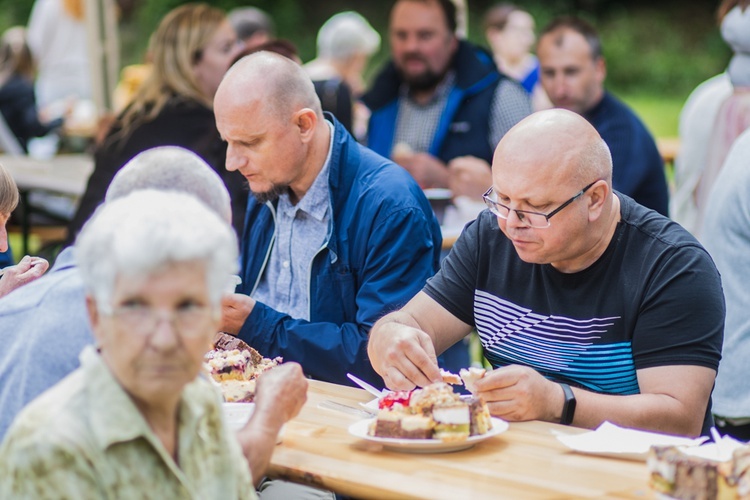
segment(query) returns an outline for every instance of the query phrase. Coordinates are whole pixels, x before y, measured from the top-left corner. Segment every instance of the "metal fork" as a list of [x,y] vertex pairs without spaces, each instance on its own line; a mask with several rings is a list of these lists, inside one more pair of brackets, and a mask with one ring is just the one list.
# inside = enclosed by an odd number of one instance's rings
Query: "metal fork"
[[373,416],[370,412],[350,406],[331,400],[325,400],[318,404],[318,407],[323,408],[330,409],[352,414],[357,416],[370,418]]

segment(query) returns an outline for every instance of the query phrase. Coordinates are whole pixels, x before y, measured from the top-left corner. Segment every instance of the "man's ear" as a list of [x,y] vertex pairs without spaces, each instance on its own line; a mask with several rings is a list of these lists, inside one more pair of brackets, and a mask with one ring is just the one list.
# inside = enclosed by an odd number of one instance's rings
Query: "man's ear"
[[599,84],[603,85],[606,78],[607,73],[606,62],[603,56],[601,56],[595,61],[595,65],[596,77]]
[[314,134],[314,131],[317,124],[318,118],[317,114],[311,108],[303,108],[296,112],[293,119],[295,124],[299,130],[300,136],[305,143],[311,141]]
[[610,194],[611,190],[606,181],[600,180],[595,183],[589,190],[589,220],[592,222],[597,219],[602,215],[607,196]]

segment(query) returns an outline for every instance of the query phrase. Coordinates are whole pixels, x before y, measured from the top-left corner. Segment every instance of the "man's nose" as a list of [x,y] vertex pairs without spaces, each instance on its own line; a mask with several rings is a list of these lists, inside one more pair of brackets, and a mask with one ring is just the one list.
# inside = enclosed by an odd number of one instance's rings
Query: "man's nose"
[[238,170],[247,163],[247,159],[234,148],[232,146],[228,146],[226,156],[225,167],[227,171],[236,171]]
[[419,53],[419,41],[417,36],[407,36],[403,41],[403,46],[404,50],[408,53]]
[[557,96],[560,97],[564,96],[567,92],[567,83],[563,74],[559,74],[552,78],[552,92],[553,96]]
[[528,226],[515,210],[511,209],[508,214],[506,221],[506,226],[514,228],[524,228],[528,227]]

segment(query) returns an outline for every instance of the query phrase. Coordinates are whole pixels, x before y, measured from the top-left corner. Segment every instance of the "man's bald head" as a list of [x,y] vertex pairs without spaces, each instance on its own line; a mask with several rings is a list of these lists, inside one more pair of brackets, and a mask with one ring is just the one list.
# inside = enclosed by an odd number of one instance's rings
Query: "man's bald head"
[[522,169],[529,169],[552,182],[564,180],[582,185],[603,178],[611,187],[612,161],[609,149],[594,127],[586,120],[576,113],[562,109],[552,109],[535,113],[521,121],[506,134],[497,146],[493,160],[493,171],[497,164]]
[[322,108],[310,78],[298,64],[287,58],[271,52],[261,51],[246,56],[233,65],[226,74],[216,94],[214,106],[233,105],[244,102],[257,101],[265,103],[269,110],[279,117],[287,116],[302,108],[312,109],[322,120]]

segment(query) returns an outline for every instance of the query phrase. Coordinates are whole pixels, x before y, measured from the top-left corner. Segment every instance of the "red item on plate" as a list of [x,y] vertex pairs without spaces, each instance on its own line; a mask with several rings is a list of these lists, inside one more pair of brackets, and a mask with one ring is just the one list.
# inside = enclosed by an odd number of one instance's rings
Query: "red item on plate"
[[392,408],[394,404],[400,404],[405,407],[409,406],[409,403],[412,393],[411,391],[393,391],[395,392],[390,392],[381,398],[378,405],[380,409],[388,409]]

